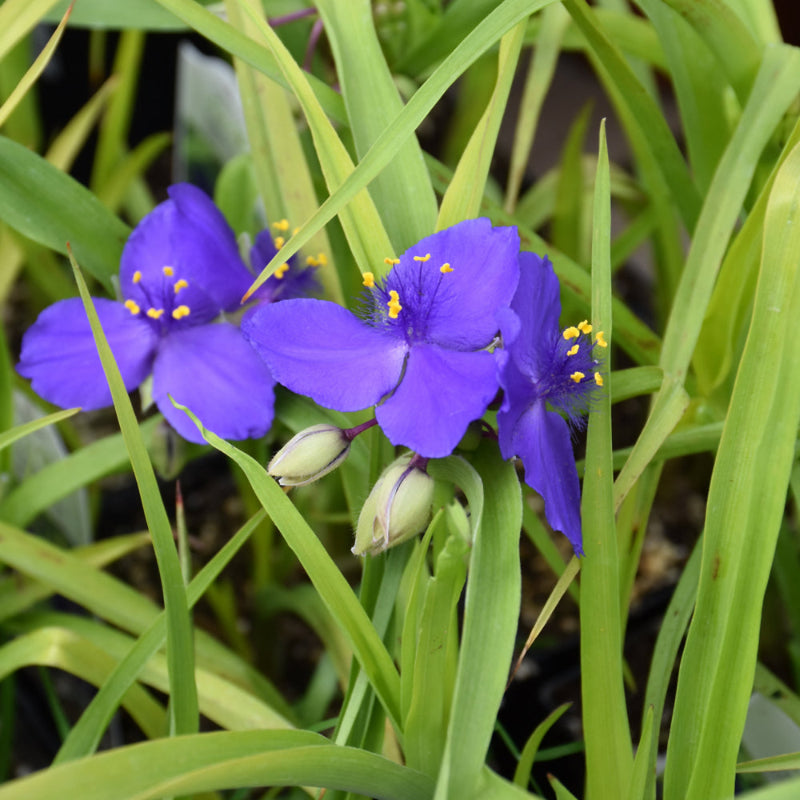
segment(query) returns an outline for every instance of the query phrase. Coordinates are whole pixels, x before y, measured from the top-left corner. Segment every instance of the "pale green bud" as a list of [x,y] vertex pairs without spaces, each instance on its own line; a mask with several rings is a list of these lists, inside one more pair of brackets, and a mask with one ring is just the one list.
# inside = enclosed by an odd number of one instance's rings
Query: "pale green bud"
[[352,552],[357,555],[368,553],[374,554],[402,542],[423,531],[430,520],[434,489],[434,481],[423,468],[412,464],[412,457],[408,454],[398,459],[385,470],[373,488],[360,513],[356,534],[356,540]]
[[314,481],[337,468],[347,456],[351,441],[340,428],[327,424],[318,424],[305,429],[296,435],[273,457],[268,466],[269,474],[277,478],[282,486],[300,486]]

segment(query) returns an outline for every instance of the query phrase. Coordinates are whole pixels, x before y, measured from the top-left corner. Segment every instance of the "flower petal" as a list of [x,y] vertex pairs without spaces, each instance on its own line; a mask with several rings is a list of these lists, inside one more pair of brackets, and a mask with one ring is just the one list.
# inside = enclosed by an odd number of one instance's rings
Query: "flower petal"
[[400,377],[407,347],[403,340],[369,326],[342,307],[331,302],[311,299],[295,299],[260,307],[242,322],[242,332],[268,365],[276,380],[295,392],[309,396],[321,405],[341,411],[355,411],[375,404],[396,385]]
[[[305,297],[319,290],[319,283],[314,269],[300,266],[298,257],[294,256],[288,260],[289,267],[287,271],[272,275],[257,289],[251,298],[257,303],[272,302],[294,298]],[[250,259],[253,270],[257,275],[277,253],[269,229],[265,229],[258,234],[250,251]]]
[[[515,422],[511,437],[511,446],[515,455],[520,457],[524,466],[525,482],[542,496],[545,504],[545,515],[552,528],[563,532],[571,543],[576,554],[583,555],[580,510],[580,488],[568,426],[565,420],[555,412],[547,411],[544,402],[534,402]],[[498,429],[503,425],[501,411],[498,415]]]
[[247,343],[237,328],[227,322],[193,327],[175,331],[163,339],[153,367],[153,397],[160,410],[173,427],[187,440],[200,443],[203,439],[194,424],[184,412],[175,408],[167,395],[191,409],[206,427],[221,437],[235,440],[260,437],[267,432],[273,420],[274,380],[263,362]]
[[450,454],[463,436],[470,422],[481,417],[496,394],[498,387],[494,358],[487,352],[470,353],[447,350],[434,345],[415,345],[410,350],[403,379],[394,394],[376,409],[376,415],[379,425],[393,444],[406,446],[425,457],[442,457]]
[[[516,228],[508,227],[493,228],[488,219],[476,219],[463,222],[425,238],[406,251],[385,281],[385,291],[397,290],[403,310],[398,317],[397,326],[405,330],[412,328],[423,331],[421,338],[426,342],[457,350],[471,350],[487,347],[499,328],[495,316],[498,309],[510,303],[517,285],[519,274],[519,238]],[[440,271],[446,264],[449,271]]]
[[499,319],[504,338],[508,336],[510,341],[506,342],[511,357],[524,374],[537,378],[552,360],[553,338],[559,336],[560,296],[559,282],[549,260],[529,252],[520,253],[520,275],[518,287],[510,306],[519,319],[516,328],[519,335],[511,335],[515,326],[508,315],[500,314]]
[[[23,337],[21,355],[17,370],[24,377],[31,379],[34,391],[49,402],[64,407],[82,406],[86,411],[112,405],[112,399],[82,301],[78,298],[70,298],[56,303],[44,310]],[[94,305],[128,391],[137,387],[149,375],[158,338],[152,327],[141,317],[134,316],[120,303],[103,298],[94,300]]]
[[[170,199],[160,204],[142,219],[130,236],[123,250],[120,269],[121,288],[124,298],[133,300],[141,307],[163,307],[164,301],[169,301],[179,281],[187,284],[178,290],[180,302],[190,308],[195,320],[208,322],[222,310],[235,310],[253,278],[241,258],[234,233],[211,199],[199,189],[189,184],[177,184],[169,188]],[[164,275],[164,267],[171,267],[171,274]]]

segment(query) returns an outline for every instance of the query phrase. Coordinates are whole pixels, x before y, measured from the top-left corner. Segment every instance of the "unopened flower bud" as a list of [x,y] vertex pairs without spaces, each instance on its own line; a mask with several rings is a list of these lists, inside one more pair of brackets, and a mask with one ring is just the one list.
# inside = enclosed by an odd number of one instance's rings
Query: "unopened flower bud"
[[310,483],[336,469],[346,457],[349,451],[351,439],[340,428],[327,424],[318,424],[305,429],[296,435],[273,457],[268,466],[269,474],[277,478],[282,486],[298,486]]
[[423,531],[430,520],[434,489],[434,481],[411,455],[405,455],[391,464],[383,473],[373,488],[360,513],[356,534],[356,540],[352,552],[357,555],[368,553],[374,554],[402,542]]

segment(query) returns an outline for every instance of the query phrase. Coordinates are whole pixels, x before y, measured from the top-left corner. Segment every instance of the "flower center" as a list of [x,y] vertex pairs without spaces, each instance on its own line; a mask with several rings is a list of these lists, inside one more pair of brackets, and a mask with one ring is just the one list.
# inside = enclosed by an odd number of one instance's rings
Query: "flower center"
[[192,313],[189,306],[179,302],[178,295],[185,289],[189,287],[189,282],[182,278],[172,281],[175,276],[175,269],[171,266],[165,264],[162,268],[162,279],[159,286],[155,281],[147,281],[142,283],[143,276],[140,270],[135,271],[132,277],[132,281],[142,293],[147,302],[147,306],[143,308],[133,299],[125,300],[124,305],[132,315],[137,316],[143,312],[150,319],[166,324],[171,320],[179,321],[187,317]]

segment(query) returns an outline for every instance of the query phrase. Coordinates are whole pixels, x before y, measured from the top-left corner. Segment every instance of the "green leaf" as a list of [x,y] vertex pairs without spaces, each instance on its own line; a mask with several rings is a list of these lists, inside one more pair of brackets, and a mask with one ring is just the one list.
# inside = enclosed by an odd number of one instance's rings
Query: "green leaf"
[[5,137],[0,136],[0,183],[4,187],[0,197],[0,217],[23,235],[66,255],[68,241],[77,259],[111,291],[111,276],[117,273],[122,247],[129,234],[129,227],[111,212],[87,189],[36,154]]
[[[55,4],[56,0],[5,0],[0,7],[0,60],[4,57],[17,43],[39,23],[43,15]],[[59,22],[63,17],[69,3],[67,1],[59,11],[54,13],[54,22]]]
[[112,396],[122,434],[141,496],[145,518],[153,538],[153,545],[160,576],[167,620],[167,651],[170,697],[170,732],[177,734],[195,732],[199,723],[196,688],[194,678],[194,649],[190,616],[171,528],[160,494],[153,469],[137,424],[133,408],[79,267],[69,251],[70,260]]
[[514,783],[523,788],[527,788],[530,778],[530,774],[540,745],[545,736],[562,715],[570,708],[571,703],[564,703],[555,709],[543,720],[538,724],[525,743],[514,773]]
[[[386,121],[396,116],[402,109],[402,102],[383,54],[374,27],[371,0],[350,0],[345,4],[331,0],[319,0],[316,5],[322,17],[333,54],[357,153],[362,158],[382,132]],[[401,253],[419,240],[433,232],[437,213],[436,199],[417,138],[412,135],[397,149],[392,160],[368,188],[396,252]]]
[[767,207],[761,264],[751,324],[736,379],[709,491],[702,561],[695,614],[689,629],[680,671],[665,772],[665,800],[689,800],[730,795],[733,791],[736,759],[753,681],[763,599],[784,508],[800,414],[800,375],[793,342],[785,333],[800,313],[800,286],[795,259],[800,245],[800,145],[795,146],[777,174]]

